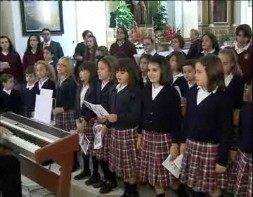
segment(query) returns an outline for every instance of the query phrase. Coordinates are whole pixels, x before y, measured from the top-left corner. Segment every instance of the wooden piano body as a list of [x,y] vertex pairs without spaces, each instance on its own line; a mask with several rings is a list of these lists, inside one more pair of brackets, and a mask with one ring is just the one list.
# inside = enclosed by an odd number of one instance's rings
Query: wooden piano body
[[[0,125],[9,129],[14,133],[13,139],[4,138],[0,140],[2,145],[12,149],[15,155],[19,158],[21,165],[21,170],[23,175],[36,182],[43,187],[54,193],[59,197],[69,197],[70,195],[71,177],[74,151],[78,151],[79,147],[78,142],[78,134],[70,134],[64,131],[35,121],[12,113],[5,113],[0,115]],[[52,161],[61,166],[60,175],[53,172],[41,165],[45,161]],[[16,143],[16,136],[22,140]],[[21,139],[26,140],[28,136],[29,140],[26,142]],[[33,144],[40,144],[38,145],[33,146]]]

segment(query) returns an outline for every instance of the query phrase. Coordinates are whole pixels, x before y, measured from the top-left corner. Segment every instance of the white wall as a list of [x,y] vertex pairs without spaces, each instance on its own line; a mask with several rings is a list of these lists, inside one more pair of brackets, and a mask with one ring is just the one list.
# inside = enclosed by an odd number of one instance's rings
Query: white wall
[[247,24],[252,27],[252,7],[249,7],[248,5],[248,1],[245,1],[237,0],[233,3],[235,3],[234,10],[235,15],[234,16],[235,24],[238,25],[243,24]]
[[107,37],[106,32],[107,28],[106,11],[106,2],[104,1],[82,1],[80,2],[76,2],[76,6],[77,26],[77,38],[78,42],[82,42],[83,41],[82,36],[83,31],[88,29],[92,31],[96,38],[98,43],[98,45],[104,45],[106,46],[107,39],[105,38]]
[[[92,30],[97,38],[99,45],[106,45],[106,32],[107,28],[106,17],[106,7],[104,1],[97,1],[99,2],[91,1],[62,1],[63,13],[63,17],[64,33],[61,35],[52,35],[52,40],[60,42],[63,49],[65,55],[70,56],[74,55],[74,50],[77,43],[82,41],[82,32],[87,29]],[[0,1],[1,9],[1,29],[0,33],[8,35],[12,39],[15,44],[16,49],[22,57],[25,52],[28,36],[24,36],[22,32],[22,28],[20,8],[20,1]]]
[[184,1],[182,2],[183,4],[183,37],[188,38],[190,37],[190,30],[193,29],[198,29],[198,1]]
[[[75,13],[75,1],[64,1],[62,2],[63,12],[63,16],[64,34],[60,35],[52,35],[52,40],[54,40],[61,43],[65,55],[73,56],[74,50],[76,43],[76,22],[75,15],[72,13]],[[20,2],[18,1],[13,1],[11,2],[12,10],[12,15],[15,20],[13,20],[14,34],[16,49],[20,54],[22,56],[26,48],[26,47],[28,36],[24,36],[22,32],[21,16],[20,11]]]

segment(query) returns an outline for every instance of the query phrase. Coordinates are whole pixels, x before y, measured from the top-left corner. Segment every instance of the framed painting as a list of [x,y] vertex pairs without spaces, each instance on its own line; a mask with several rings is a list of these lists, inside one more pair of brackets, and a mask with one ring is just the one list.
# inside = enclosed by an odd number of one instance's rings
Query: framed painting
[[229,8],[228,10],[229,5],[227,0],[213,0],[213,23],[219,24],[220,23],[222,24],[230,22],[228,21],[229,15]]
[[28,35],[32,33],[40,33],[43,28],[47,28],[50,29],[51,33],[54,34],[60,34],[64,33],[63,21],[62,10],[62,1],[27,1],[24,0],[20,1],[21,14],[22,24],[23,33],[24,35]]

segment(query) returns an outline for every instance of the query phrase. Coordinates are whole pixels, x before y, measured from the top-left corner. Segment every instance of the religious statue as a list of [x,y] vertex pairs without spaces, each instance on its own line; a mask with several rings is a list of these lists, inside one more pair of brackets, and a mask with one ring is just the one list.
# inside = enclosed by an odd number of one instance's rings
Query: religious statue
[[147,16],[147,11],[145,3],[145,1],[140,1],[132,0],[133,10],[134,19],[137,24],[137,25],[141,25],[146,24]]

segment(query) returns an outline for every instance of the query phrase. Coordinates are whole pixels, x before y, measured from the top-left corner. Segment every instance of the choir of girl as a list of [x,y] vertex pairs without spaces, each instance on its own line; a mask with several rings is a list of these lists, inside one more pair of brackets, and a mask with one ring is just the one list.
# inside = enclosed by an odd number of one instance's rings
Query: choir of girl
[[[74,153],[72,172],[81,169],[74,177],[75,181],[84,181],[85,185],[89,187],[98,188],[99,194],[106,194],[118,187],[119,177],[124,183],[124,190],[122,197],[139,197],[141,184],[149,184],[154,190],[156,197],[165,197],[169,188],[180,197],[190,196],[195,197],[209,196],[218,197],[230,194],[235,196],[252,197],[252,161],[253,145],[252,100],[252,63],[251,28],[244,23],[236,28],[236,41],[232,46],[221,50],[215,35],[211,33],[205,33],[198,41],[197,50],[193,57],[198,57],[190,60],[182,50],[185,42],[182,36],[176,35],[172,40],[173,51],[165,58],[155,51],[153,39],[148,37],[142,40],[145,50],[137,63],[133,57],[137,52],[134,45],[128,40],[128,31],[123,27],[118,27],[116,31],[116,42],[111,45],[109,52],[105,46],[98,46],[96,38],[90,30],[82,32],[84,41],[77,45],[73,58],[62,56],[56,61],[55,56],[56,52],[53,48],[42,43],[38,35],[31,34],[27,41],[27,47],[22,63],[20,56],[7,36],[0,36],[0,112],[13,112],[30,118],[34,114],[36,94],[40,94],[41,89],[48,89],[53,91],[53,104],[52,117],[57,127],[71,133],[75,132],[90,142],[86,150],[81,149]],[[182,165],[178,179],[162,165],[169,156],[172,162],[182,153]],[[101,105],[109,114],[98,117],[87,105],[87,102]],[[96,148],[98,133],[100,131],[102,147]]]

